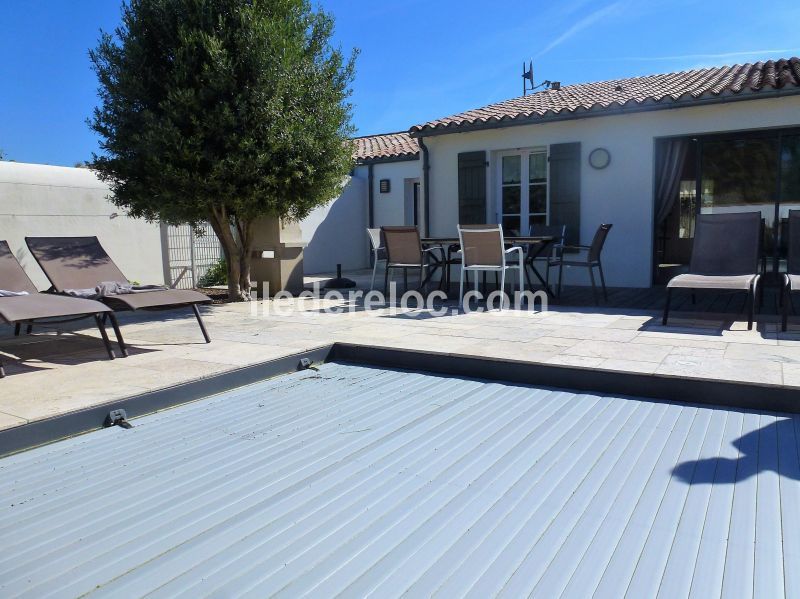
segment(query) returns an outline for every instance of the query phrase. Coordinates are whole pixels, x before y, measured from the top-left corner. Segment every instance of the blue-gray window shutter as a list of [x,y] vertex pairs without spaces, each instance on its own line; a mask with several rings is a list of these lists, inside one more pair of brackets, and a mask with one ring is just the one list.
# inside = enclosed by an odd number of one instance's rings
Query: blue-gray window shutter
[[579,142],[550,145],[549,153],[550,169],[550,225],[566,225],[566,244],[575,245],[580,243],[580,182],[581,160],[581,146]]
[[458,188],[459,224],[482,224],[486,222],[486,151],[476,151],[473,152],[458,153]]

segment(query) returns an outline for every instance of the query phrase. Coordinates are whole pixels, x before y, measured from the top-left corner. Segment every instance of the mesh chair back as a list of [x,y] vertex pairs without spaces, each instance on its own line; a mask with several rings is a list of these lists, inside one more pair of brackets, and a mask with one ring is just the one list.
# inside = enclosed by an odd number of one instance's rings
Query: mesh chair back
[[787,242],[787,272],[790,274],[800,274],[800,210],[789,210]]
[[587,258],[589,262],[595,262],[600,260],[601,254],[603,248],[609,232],[613,225],[611,224],[601,224],[597,230],[590,245]]
[[780,219],[779,223],[778,240],[778,254],[780,259],[786,259],[788,255],[788,250],[789,232],[788,230],[789,220],[788,216]]
[[101,282],[124,282],[128,280],[107,254],[96,237],[27,237],[26,242],[29,249],[56,290],[93,288]]
[[714,214],[701,214],[696,217],[695,233],[689,270],[691,274],[718,276],[733,276],[757,273],[761,240],[761,216],[759,212],[748,212],[744,213]]
[[418,229],[413,226],[385,226],[381,228],[381,242],[386,251],[388,263],[393,264],[411,264],[418,265],[422,263],[422,251]]
[[460,225],[459,230],[459,235],[463,257],[463,263],[465,267],[478,266],[500,267],[504,266],[504,246],[503,231],[501,225]]
[[381,232],[380,228],[367,228],[367,232],[371,243],[371,246],[373,250],[377,249],[381,247]]
[[24,270],[10,249],[6,241],[0,241],[0,289],[7,291],[20,292],[37,293],[37,289]]

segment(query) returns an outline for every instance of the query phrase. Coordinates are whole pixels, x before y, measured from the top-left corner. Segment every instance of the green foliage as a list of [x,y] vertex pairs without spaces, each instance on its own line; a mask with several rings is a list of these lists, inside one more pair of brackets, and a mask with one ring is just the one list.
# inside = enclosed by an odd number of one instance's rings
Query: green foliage
[[112,184],[116,204],[130,209],[132,215],[176,223],[204,221],[211,204],[222,203],[236,216],[251,217],[266,214],[297,219],[305,217],[314,207],[333,198],[351,166],[351,150],[345,142],[353,131],[350,124],[349,86],[353,73],[353,58],[346,62],[341,52],[328,46],[334,23],[325,12],[313,12],[306,0],[134,0],[123,6],[123,25],[112,36],[105,33],[90,55],[100,82],[101,107],[96,108],[91,126],[102,138],[103,155],[94,155],[91,167]]
[[89,125],[100,135],[102,154],[94,155],[90,165],[112,188],[114,202],[133,216],[176,224],[210,221],[234,267],[248,269],[249,228],[255,218],[266,215],[291,220],[304,218],[311,210],[337,196],[344,178],[352,167],[350,85],[353,80],[355,52],[348,58],[329,42],[333,31],[333,18],[321,10],[313,10],[308,0],[131,0],[123,5],[122,25],[112,34],[104,33],[90,56],[99,81],[100,102]]
[[223,285],[227,284],[227,264],[225,258],[220,258],[217,262],[208,269],[205,274],[200,277],[198,283],[198,287],[210,287],[216,285]]

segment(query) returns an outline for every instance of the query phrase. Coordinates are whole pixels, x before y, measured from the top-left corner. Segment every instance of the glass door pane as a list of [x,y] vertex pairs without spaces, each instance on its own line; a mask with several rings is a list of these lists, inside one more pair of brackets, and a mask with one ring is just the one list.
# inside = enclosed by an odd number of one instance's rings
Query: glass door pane
[[779,232],[778,259],[781,271],[786,272],[786,262],[788,243],[788,218],[790,210],[800,210],[800,135],[787,135],[782,137],[781,152],[781,175],[779,214]]
[[547,179],[547,159],[546,152],[542,151],[540,152],[534,152],[529,155],[529,183],[546,183]]
[[[701,195],[701,213],[711,213],[760,212],[764,225],[763,255],[770,257],[775,254],[777,230],[775,226],[778,141],[777,136],[768,138],[756,138],[724,139],[704,142],[702,148]],[[767,270],[772,270],[773,261],[768,259],[766,263]]]
[[514,235],[519,233],[521,223],[522,203],[522,166],[521,155],[508,155],[502,157],[501,206],[501,222],[506,235]]
[[524,234],[530,234],[530,227],[534,225],[543,225],[547,224],[547,155],[546,151],[537,151],[529,154],[528,161],[529,170],[528,177],[528,189],[529,195],[528,208],[529,212],[528,225],[528,230]]

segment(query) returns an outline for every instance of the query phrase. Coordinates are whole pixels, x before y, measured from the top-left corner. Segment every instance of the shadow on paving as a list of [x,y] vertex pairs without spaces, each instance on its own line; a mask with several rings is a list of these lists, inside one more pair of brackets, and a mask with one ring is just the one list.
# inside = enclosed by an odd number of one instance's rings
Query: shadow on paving
[[[50,370],[52,365],[68,366],[109,360],[102,339],[77,332],[39,333],[35,333],[2,338],[2,347],[0,351],[0,361],[4,366],[7,377],[27,373]],[[129,356],[150,353],[157,350],[127,345]],[[116,342],[112,340],[112,347],[117,359],[123,359]]]

